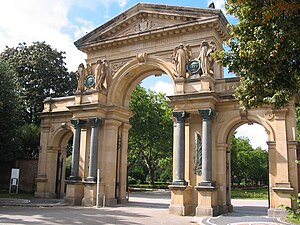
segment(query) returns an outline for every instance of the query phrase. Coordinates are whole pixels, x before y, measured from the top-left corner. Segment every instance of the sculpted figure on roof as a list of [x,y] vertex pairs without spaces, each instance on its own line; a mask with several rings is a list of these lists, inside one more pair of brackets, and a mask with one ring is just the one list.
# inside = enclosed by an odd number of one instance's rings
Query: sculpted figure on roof
[[185,48],[183,44],[180,44],[179,46],[174,49],[172,58],[173,62],[174,63],[176,68],[176,72],[175,76],[180,77],[186,78],[186,66],[191,57],[191,50],[189,46],[187,45]]
[[207,41],[203,40],[200,46],[200,53],[198,59],[199,59],[201,63],[201,67],[203,74],[213,75],[213,71],[214,59],[212,56],[212,53],[216,51],[216,44],[212,41],[211,40],[210,45]]
[[83,63],[81,63],[78,67],[78,69],[76,73],[77,81],[77,90],[76,90],[77,92],[82,91],[84,91],[84,82],[86,75],[86,71],[85,67]]
[[107,78],[109,70],[109,64],[108,60],[104,59],[105,60],[98,59],[96,64],[95,71],[95,85],[96,89],[100,90],[104,90],[105,88],[104,83],[106,78]]

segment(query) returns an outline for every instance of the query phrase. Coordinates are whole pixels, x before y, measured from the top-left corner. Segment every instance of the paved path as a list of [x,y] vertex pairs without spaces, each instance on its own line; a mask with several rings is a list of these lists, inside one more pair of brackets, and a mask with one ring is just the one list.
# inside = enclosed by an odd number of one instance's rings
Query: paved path
[[158,192],[138,193],[132,193],[129,198],[131,204],[125,205],[120,205],[116,207],[93,208],[63,206],[63,201],[51,200],[33,199],[29,202],[25,200],[23,204],[18,203],[19,206],[41,206],[39,207],[25,207],[7,206],[3,206],[4,201],[0,199],[0,204],[2,201],[2,207],[0,207],[0,224],[10,224],[53,225],[62,224],[66,225],[71,224],[82,224],[86,225],[101,224],[109,225],[113,224],[126,225],[215,225],[225,225],[229,224],[234,225],[277,225],[288,224],[273,218],[266,217],[267,204],[266,201],[257,201],[233,200],[233,205],[235,205],[235,209],[234,213],[229,214],[216,217],[207,217],[203,218],[195,217],[185,217],[170,215],[168,209],[170,202],[170,192],[166,191],[156,191]]
[[234,212],[223,215],[216,217],[206,217],[201,220],[201,224],[206,225],[244,225],[277,225],[290,224],[279,219],[267,217],[268,201],[266,200],[239,200],[233,199],[232,204],[234,207]]

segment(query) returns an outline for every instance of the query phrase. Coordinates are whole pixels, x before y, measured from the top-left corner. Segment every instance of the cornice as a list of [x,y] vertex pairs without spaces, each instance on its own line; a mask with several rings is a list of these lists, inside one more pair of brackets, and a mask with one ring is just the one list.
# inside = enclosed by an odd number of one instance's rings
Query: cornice
[[94,41],[81,46],[77,46],[80,50],[86,53],[89,53],[94,51],[101,50],[108,48],[124,46],[124,45],[133,44],[142,41],[148,41],[157,39],[162,38],[173,37],[176,35],[183,34],[187,32],[194,32],[198,31],[202,29],[203,30],[208,28],[213,29],[218,33],[223,40],[226,40],[229,36],[224,23],[223,25],[219,19],[219,16],[214,16],[209,18],[199,19],[195,21],[190,21],[179,24],[170,25],[165,27],[161,27],[154,29],[149,30],[142,32],[134,33],[126,35]]

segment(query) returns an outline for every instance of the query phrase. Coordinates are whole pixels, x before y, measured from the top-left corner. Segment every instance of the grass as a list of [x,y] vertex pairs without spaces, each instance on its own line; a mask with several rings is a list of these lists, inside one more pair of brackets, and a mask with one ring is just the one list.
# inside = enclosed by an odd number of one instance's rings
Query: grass
[[8,189],[0,189],[0,198],[14,198],[21,199],[32,198],[34,196],[33,193],[29,192],[19,191],[19,193],[17,194],[14,193],[10,194],[9,193]]
[[244,188],[235,188],[231,190],[231,198],[234,199],[256,199],[267,200],[268,198],[268,189],[267,187],[265,188],[250,188],[252,189]]
[[288,216],[287,220],[292,223],[295,224],[300,224],[300,220],[295,218],[289,218]]

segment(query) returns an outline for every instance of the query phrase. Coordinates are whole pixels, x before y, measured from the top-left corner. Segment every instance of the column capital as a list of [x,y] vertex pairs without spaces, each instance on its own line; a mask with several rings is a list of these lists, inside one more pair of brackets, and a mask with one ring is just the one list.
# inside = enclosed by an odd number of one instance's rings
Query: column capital
[[203,120],[211,120],[215,115],[215,110],[214,110],[210,108],[206,109],[204,109],[198,110],[199,115],[201,116]]
[[180,111],[178,112],[173,112],[173,117],[175,117],[178,123],[179,122],[184,122],[185,118],[188,118],[190,115],[191,114],[184,111]]
[[91,117],[93,118],[89,118],[88,121],[90,123],[91,127],[99,127],[100,125],[101,123],[102,125],[103,120],[101,118],[95,117]]
[[81,127],[84,123],[85,125],[86,121],[78,119],[72,119],[70,120],[75,129]]

